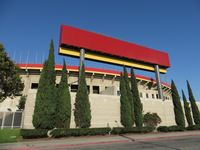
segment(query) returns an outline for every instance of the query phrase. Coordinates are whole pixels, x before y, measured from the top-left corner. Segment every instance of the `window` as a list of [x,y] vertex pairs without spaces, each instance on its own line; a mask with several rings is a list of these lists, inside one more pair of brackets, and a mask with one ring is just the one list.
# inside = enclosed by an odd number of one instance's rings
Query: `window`
[[93,86],[93,93],[95,94],[99,94],[99,86]]
[[153,93],[152,95],[152,99],[154,99],[155,98]]
[[31,89],[38,89],[38,83],[32,83],[31,85]]
[[142,99],[143,96],[142,92],[140,92],[140,96]]
[[146,94],[146,98],[149,98],[149,96],[147,92]]
[[77,92],[78,88],[78,85],[71,85],[71,92]]
[[159,99],[159,95],[157,94],[156,93],[156,98]]

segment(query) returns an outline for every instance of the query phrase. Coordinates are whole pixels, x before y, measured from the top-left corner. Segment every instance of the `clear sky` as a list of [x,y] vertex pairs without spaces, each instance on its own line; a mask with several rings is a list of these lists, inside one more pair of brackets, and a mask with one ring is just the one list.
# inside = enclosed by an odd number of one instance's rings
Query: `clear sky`
[[[198,101],[200,98],[200,70],[199,66],[200,62],[200,0],[31,0],[0,0],[0,42],[3,43],[9,55],[17,62],[26,62],[27,56],[28,54],[28,61],[33,63],[37,62],[40,63],[47,57],[50,40],[53,39],[55,44],[56,63],[61,64],[63,58],[57,54],[58,46],[60,25],[64,24],[92,31],[131,42],[135,43],[155,49],[161,50],[169,53],[171,64],[167,74],[162,76],[163,81],[167,81],[174,80],[179,90],[184,89],[187,96],[186,84],[186,80],[189,80],[193,90],[194,95]],[[87,61],[86,66],[95,67],[118,69],[122,69],[119,67],[96,63]],[[79,65],[78,59],[72,59],[66,56],[66,59],[69,65]],[[137,70],[137,73],[151,76],[155,74],[143,72]]]

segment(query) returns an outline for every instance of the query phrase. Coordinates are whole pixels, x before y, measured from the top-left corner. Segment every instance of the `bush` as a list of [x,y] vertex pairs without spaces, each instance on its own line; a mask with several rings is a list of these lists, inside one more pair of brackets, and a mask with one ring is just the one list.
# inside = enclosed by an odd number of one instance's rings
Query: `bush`
[[143,120],[145,126],[149,126],[154,128],[155,129],[157,125],[161,123],[161,119],[158,115],[157,113],[152,113],[152,114],[149,112],[145,114]]
[[111,134],[118,134],[133,133],[148,133],[153,131],[155,129],[152,127],[134,127],[130,128],[116,127],[117,128],[113,128],[113,131],[112,129]]
[[26,101],[27,99],[27,95],[22,95],[20,98],[18,106],[17,106],[19,110],[24,110]]
[[183,131],[185,130],[185,127],[179,126],[169,126],[168,128],[169,132]]
[[166,126],[159,126],[157,129],[157,131],[162,132],[169,132],[168,127]]
[[76,128],[74,129],[56,129],[51,132],[52,137],[58,138],[61,137],[78,136],[94,135],[103,135],[110,134],[108,133],[112,130],[109,128]]
[[185,129],[188,130],[200,130],[200,125],[191,125],[193,126],[189,126]]
[[42,138],[47,137],[47,134],[48,130],[44,129],[21,129],[21,136],[25,139],[38,138]]
[[157,129],[157,131],[162,132],[170,132],[183,131],[185,130],[185,128],[181,126],[168,126],[170,127],[164,126],[159,126]]

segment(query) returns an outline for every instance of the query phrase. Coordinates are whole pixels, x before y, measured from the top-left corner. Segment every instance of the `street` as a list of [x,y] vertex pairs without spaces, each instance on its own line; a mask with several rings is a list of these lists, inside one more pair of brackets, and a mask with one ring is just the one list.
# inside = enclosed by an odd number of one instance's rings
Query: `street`
[[198,137],[188,137],[163,139],[159,140],[145,141],[135,141],[123,143],[114,144],[96,145],[89,146],[74,148],[69,148],[69,150],[131,150],[129,149],[140,150],[199,150],[200,148],[200,136],[196,136]]

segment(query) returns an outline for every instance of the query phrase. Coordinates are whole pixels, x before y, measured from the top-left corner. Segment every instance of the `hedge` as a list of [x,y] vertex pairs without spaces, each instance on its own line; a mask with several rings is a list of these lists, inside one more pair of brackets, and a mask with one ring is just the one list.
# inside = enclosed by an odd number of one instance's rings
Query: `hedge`
[[118,134],[133,133],[148,133],[153,131],[155,129],[152,127],[137,127],[127,128],[119,127],[115,127],[111,132],[111,134]]
[[49,134],[53,135],[51,136],[57,138],[62,137],[77,136],[95,135],[104,135],[109,134],[109,133],[111,130],[111,128],[76,128],[74,129],[56,129],[54,130]]
[[189,126],[185,129],[188,130],[200,130],[200,125],[191,125],[193,126]]
[[179,126],[169,126],[168,128],[169,132],[183,131],[185,130],[185,127]]
[[43,138],[48,136],[47,135],[48,130],[44,129],[21,129],[21,136],[25,139],[39,138]]
[[166,126],[159,126],[157,129],[157,131],[162,132],[169,132],[168,129],[168,127]]
[[[152,127],[135,127],[129,128],[117,127],[112,129],[110,128],[83,128],[65,129],[55,129],[51,131],[50,135],[55,138],[65,137],[76,136],[98,135],[115,134],[135,133],[148,133],[153,131],[155,129]],[[47,137],[47,134],[48,130],[42,129],[22,129],[21,132],[21,136],[26,139],[36,138],[40,138]]]
[[179,126],[159,126],[157,129],[157,131],[162,132],[170,132],[183,131],[185,130],[185,127]]

